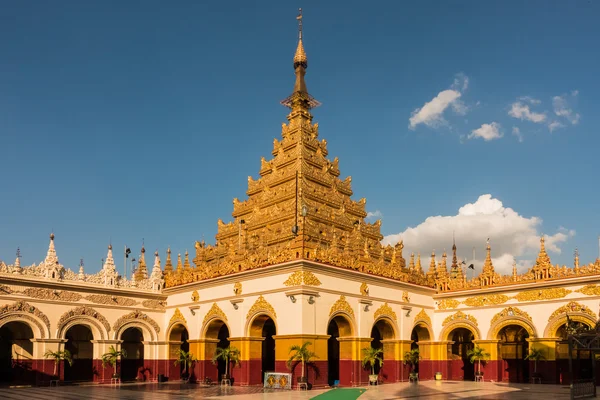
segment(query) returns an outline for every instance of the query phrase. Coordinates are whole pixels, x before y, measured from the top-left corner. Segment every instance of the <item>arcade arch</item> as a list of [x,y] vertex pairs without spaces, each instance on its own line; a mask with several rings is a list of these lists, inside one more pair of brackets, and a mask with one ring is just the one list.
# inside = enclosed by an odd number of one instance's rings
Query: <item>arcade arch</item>
[[122,357],[121,364],[121,379],[124,381],[128,381],[135,380],[139,375],[144,365],[144,334],[143,329],[139,326],[131,323],[129,327],[125,327],[120,334],[119,339],[122,340],[121,348],[126,352],[126,356]]
[[20,384],[27,384],[31,383],[34,377],[31,372],[33,359],[33,344],[30,340],[34,338],[34,330],[29,323],[21,320],[4,321],[0,328],[0,382],[8,382]]
[[261,347],[262,363],[261,382],[263,381],[265,372],[275,371],[275,341],[274,337],[277,332],[275,321],[270,314],[262,312],[257,314],[252,318],[248,328],[248,336],[253,337],[260,337],[264,338]]
[[[328,382],[331,387],[336,381],[340,382],[340,367],[342,363],[351,358],[351,354],[343,354],[341,351],[340,338],[353,337],[355,330],[353,320],[350,316],[345,313],[339,312],[340,313],[333,314],[328,322],[327,329],[327,335],[329,335],[327,346],[328,374]],[[350,382],[350,377],[345,377],[347,381]]]
[[73,361],[73,366],[68,363],[64,363],[64,380],[69,382],[88,381],[93,381],[93,369],[94,347],[93,343],[94,337],[92,330],[88,324],[79,324],[73,323],[64,331],[64,339],[66,339],[65,347],[71,354]]

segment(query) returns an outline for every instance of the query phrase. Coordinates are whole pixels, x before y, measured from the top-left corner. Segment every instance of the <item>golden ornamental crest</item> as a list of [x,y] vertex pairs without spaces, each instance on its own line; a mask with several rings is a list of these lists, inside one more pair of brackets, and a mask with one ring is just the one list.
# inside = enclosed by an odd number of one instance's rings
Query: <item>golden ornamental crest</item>
[[187,322],[185,318],[179,309],[180,308],[176,308],[174,313],[170,320],[169,325],[171,325],[176,322],[183,322],[184,325],[187,325]]
[[312,272],[308,271],[297,271],[292,273],[284,283],[285,286],[298,286],[302,285],[313,286],[319,286],[322,284],[319,280]]
[[594,312],[586,306],[578,303],[573,300],[565,305],[555,310],[550,316],[548,320],[549,322],[559,315],[570,313],[583,313],[588,315],[596,319],[596,316]]
[[374,319],[377,320],[379,317],[386,316],[393,320],[397,322],[397,318],[396,314],[388,304],[387,301],[385,304],[381,306],[375,311],[374,315]]
[[520,317],[532,321],[532,318],[527,312],[523,311],[516,307],[508,307],[493,316],[491,323],[492,325],[501,319],[515,317]]
[[424,309],[422,309],[415,317],[415,322],[421,320],[426,322],[431,326],[432,324],[431,319]]
[[223,311],[217,304],[218,303],[213,303],[212,307],[210,308],[205,317],[203,321],[203,325],[205,325],[210,319],[215,318],[221,319],[223,321],[227,321],[227,317],[225,313]]
[[476,327],[478,324],[476,318],[471,315],[463,313],[462,311],[459,311],[454,314],[447,317],[445,319],[443,322],[442,326],[445,326],[450,323],[453,322],[461,320],[470,322],[474,324]]
[[340,297],[332,306],[329,314],[330,316],[337,312],[344,312],[350,315],[354,318],[354,312],[352,308],[348,302],[347,302],[345,297],[346,296],[342,295]]
[[267,312],[271,314],[273,318],[276,318],[276,314],[275,310],[271,304],[261,295],[260,295],[248,312],[247,319],[251,318],[254,315],[262,311]]

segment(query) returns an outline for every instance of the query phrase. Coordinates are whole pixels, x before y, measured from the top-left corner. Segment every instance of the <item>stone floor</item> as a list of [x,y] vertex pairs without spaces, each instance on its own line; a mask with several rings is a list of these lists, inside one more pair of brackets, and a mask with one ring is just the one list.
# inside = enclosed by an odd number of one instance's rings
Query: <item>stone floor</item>
[[[266,390],[260,387],[223,387],[218,386],[204,387],[192,384],[167,383],[163,384],[126,384],[119,386],[102,385],[47,387],[21,388],[0,388],[0,399],[15,400],[38,400],[53,399],[86,400],[122,399],[129,400],[147,399],[156,400],[202,399],[265,400],[293,400],[310,399],[328,390],[296,391]],[[398,383],[369,388],[358,400],[427,399],[478,399],[487,400],[510,399],[524,399],[531,400],[535,398],[546,400],[559,399],[569,399],[569,387],[562,385],[543,385],[461,382],[443,381],[426,381],[418,384]]]

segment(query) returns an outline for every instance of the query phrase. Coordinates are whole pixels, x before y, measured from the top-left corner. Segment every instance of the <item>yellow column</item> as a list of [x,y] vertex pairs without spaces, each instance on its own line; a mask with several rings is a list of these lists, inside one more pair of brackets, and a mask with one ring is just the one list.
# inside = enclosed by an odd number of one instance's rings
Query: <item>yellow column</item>
[[500,347],[500,340],[474,340],[473,343],[477,346],[481,348],[486,352],[490,354],[490,360],[492,361],[501,360]]
[[545,361],[553,361],[559,358],[568,358],[568,346],[564,345],[564,349],[559,346],[560,339],[554,338],[528,338],[529,346],[530,350],[533,349],[537,349],[541,351]]
[[292,353],[290,353],[290,347],[295,346],[293,345],[302,346],[305,342],[309,342],[312,344],[308,346],[309,351],[315,352],[316,360],[327,361],[328,348],[327,345],[330,335],[277,335],[272,337],[275,339],[276,361],[287,361]]
[[419,352],[422,360],[440,361],[444,361],[448,360],[448,346],[454,342],[448,341],[419,341],[418,344],[419,348]]

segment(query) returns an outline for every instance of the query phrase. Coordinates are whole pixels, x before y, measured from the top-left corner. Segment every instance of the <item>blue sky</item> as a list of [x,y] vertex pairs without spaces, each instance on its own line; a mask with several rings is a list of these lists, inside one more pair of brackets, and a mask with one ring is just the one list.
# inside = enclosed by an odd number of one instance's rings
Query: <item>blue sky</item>
[[[0,18],[0,143],[1,158],[0,258],[11,263],[18,246],[27,265],[44,259],[50,230],[54,229],[59,260],[74,270],[83,257],[88,273],[98,270],[110,239],[117,250],[126,244],[138,253],[143,238],[150,253],[157,249],[164,255],[167,246],[182,253],[203,237],[213,243],[217,218],[231,219],[232,197],[244,198],[248,174],[257,178],[261,156],[269,157],[273,138],[278,137],[287,112],[278,102],[292,92],[297,6],[304,9],[305,46],[310,63],[306,79],[310,93],[324,104],[313,112],[332,159],[338,155],[343,176],[352,175],[355,198],[367,197],[367,210],[382,215],[384,235],[405,233],[406,250],[423,252],[451,246],[454,229],[461,256],[470,256],[473,245],[482,254],[487,236],[502,255],[515,255],[523,265],[535,258],[535,244],[518,247],[542,232],[551,236],[553,262],[572,265],[572,251],[578,246],[583,263],[593,261],[597,256],[600,213],[598,205],[598,103],[594,96],[600,92],[598,40],[600,3],[587,1],[425,2],[344,2],[219,2],[175,1],[4,2]],[[482,212],[465,224],[458,210],[469,203]],[[424,222],[429,216],[443,216],[441,233],[433,233]],[[410,119],[421,111],[420,122],[410,127]],[[473,131],[477,132],[501,138],[484,140]],[[429,104],[444,92],[442,104]],[[117,267],[122,270],[122,259],[117,251]]]

